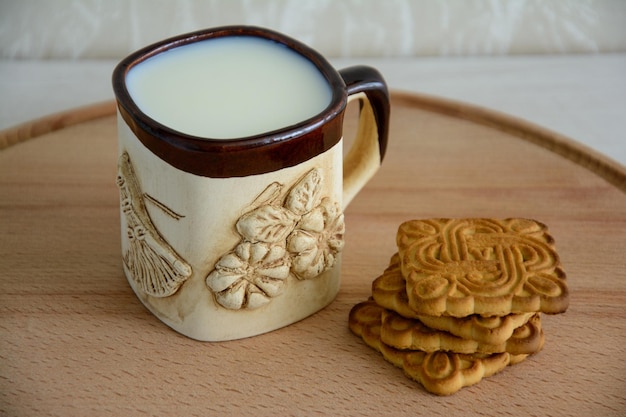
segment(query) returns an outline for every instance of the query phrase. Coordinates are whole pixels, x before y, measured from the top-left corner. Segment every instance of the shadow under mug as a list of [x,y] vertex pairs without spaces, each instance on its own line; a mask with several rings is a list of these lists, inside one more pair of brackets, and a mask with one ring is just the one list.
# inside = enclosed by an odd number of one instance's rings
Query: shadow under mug
[[[248,337],[277,329],[300,320],[324,308],[336,297],[340,287],[341,253],[344,246],[344,209],[378,169],[386,150],[389,121],[389,97],[384,79],[374,68],[359,66],[337,71],[320,54],[296,40],[267,29],[244,26],[231,26],[200,31],[168,39],[137,51],[120,62],[114,71],[112,80],[118,107],[119,158],[117,183],[120,191],[122,256],[125,275],[136,295],[151,312],[174,330],[197,340],[218,341]],[[237,139],[211,139],[184,134],[153,119],[142,111],[129,93],[126,76],[130,70],[150,58],[179,47],[225,37],[255,37],[283,45],[311,62],[329,84],[331,95],[330,104],[316,116],[278,130]],[[343,117],[348,100],[359,99],[360,111],[356,136],[347,154],[343,155]]]

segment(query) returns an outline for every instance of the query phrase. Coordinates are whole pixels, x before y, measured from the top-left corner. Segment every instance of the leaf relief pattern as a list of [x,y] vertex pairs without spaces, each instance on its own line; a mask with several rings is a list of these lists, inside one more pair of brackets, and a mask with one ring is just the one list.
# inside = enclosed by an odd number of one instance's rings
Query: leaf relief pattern
[[253,202],[250,209],[237,220],[235,227],[241,239],[235,248],[221,257],[206,278],[206,284],[213,294],[216,302],[224,308],[236,310],[258,308],[268,303],[273,298],[281,294],[286,281],[291,277],[301,280],[312,279],[333,267],[344,245],[343,235],[345,230],[344,217],[338,204],[327,197],[322,198],[322,175],[320,169],[312,169],[300,179],[283,195],[284,185],[275,182],[269,185]]

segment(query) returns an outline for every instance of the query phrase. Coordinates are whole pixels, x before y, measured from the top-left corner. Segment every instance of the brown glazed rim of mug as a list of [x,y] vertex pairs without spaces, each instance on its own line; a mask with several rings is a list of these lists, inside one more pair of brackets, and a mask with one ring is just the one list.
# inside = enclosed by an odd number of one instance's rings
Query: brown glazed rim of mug
[[[196,175],[215,178],[238,177],[265,173],[296,165],[319,155],[338,143],[342,135],[343,112],[347,102],[346,85],[341,76],[322,55],[309,47],[285,35],[263,28],[248,26],[227,26],[188,33],[167,39],[140,49],[122,60],[114,69],[112,81],[120,115],[140,141],[151,151],[165,161],[179,169]],[[306,58],[316,66],[329,83],[332,93],[330,104],[318,115],[288,127],[257,135],[234,139],[211,139],[185,134],[159,123],[142,112],[132,99],[126,87],[125,78],[131,68],[149,58],[174,48],[196,42],[224,36],[251,36],[263,38],[282,44]]]

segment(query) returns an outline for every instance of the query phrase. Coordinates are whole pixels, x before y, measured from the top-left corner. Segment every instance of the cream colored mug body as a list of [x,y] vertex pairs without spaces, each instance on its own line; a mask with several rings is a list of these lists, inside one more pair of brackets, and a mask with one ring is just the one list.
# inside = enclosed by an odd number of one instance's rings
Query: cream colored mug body
[[[119,158],[117,183],[120,191],[121,241],[124,272],[131,287],[143,304],[157,317],[173,329],[191,338],[204,341],[222,341],[252,336],[274,330],[298,321],[324,308],[336,297],[340,286],[341,254],[344,244],[343,210],[377,170],[385,153],[389,116],[389,101],[385,82],[377,71],[368,67],[354,67],[336,72],[321,55],[293,39],[266,29],[242,26],[211,29],[169,39],[147,47],[127,57],[114,70],[113,83],[118,105]],[[129,92],[127,78],[130,71],[150,58],[184,46],[228,37],[251,37],[280,45],[306,59],[322,74],[330,89],[329,104],[318,114],[281,128],[237,138],[219,139],[184,133],[146,114],[137,104]],[[342,124],[346,103],[353,98],[360,101],[359,126],[355,140],[347,154],[343,154]]]

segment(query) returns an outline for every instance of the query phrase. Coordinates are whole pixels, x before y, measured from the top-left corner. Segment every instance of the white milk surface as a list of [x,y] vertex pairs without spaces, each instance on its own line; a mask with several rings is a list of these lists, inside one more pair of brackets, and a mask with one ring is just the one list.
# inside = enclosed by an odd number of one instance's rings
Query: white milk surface
[[322,112],[330,104],[331,92],[328,83],[317,68],[308,60],[284,46],[269,40],[247,36],[237,36],[202,41],[175,48],[151,58],[131,68],[126,77],[127,88],[133,100],[144,113],[160,123],[183,133],[206,138],[223,139],[246,137],[279,129],[301,122]]

